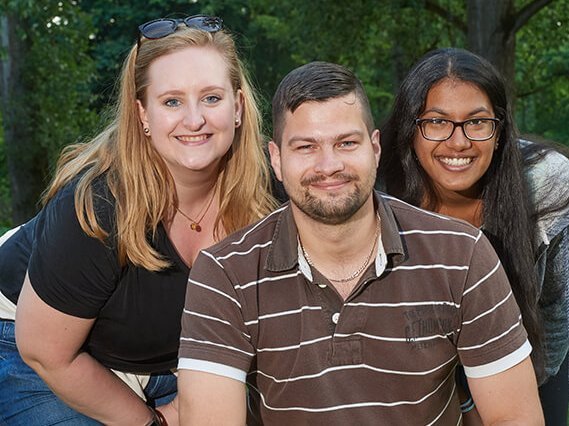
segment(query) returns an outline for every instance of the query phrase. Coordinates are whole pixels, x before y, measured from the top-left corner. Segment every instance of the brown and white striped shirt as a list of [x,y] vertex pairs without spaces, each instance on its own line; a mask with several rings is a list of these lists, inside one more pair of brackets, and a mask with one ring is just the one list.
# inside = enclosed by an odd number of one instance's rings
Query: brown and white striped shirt
[[201,253],[191,270],[182,322],[179,368],[208,372],[247,382],[250,408],[248,423],[300,425],[394,424],[457,425],[461,418],[454,377],[455,366],[462,362],[469,377],[482,377],[499,373],[521,362],[531,351],[519,312],[505,274],[491,245],[479,230],[461,221],[424,211],[378,192],[375,202],[381,219],[380,248],[374,264],[369,267],[350,296],[344,301],[323,275],[308,265],[299,249],[297,231],[289,205],[285,205],[262,220]]

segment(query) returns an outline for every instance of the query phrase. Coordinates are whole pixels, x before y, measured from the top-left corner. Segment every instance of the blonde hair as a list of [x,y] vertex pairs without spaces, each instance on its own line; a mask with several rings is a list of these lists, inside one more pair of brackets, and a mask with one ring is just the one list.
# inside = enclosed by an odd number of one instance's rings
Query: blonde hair
[[108,236],[108,231],[101,228],[95,216],[92,185],[94,180],[103,174],[116,202],[115,213],[119,261],[122,266],[128,262],[152,271],[164,269],[171,264],[148,242],[148,235],[154,236],[160,222],[171,218],[178,202],[173,179],[165,163],[144,134],[136,105],[137,98],[144,104],[150,64],[157,58],[188,47],[209,46],[219,52],[227,64],[231,83],[235,93],[240,89],[244,99],[242,124],[236,131],[234,140],[229,150],[222,160],[217,184],[219,189],[219,214],[215,221],[214,236],[218,240],[265,215],[277,205],[270,193],[270,174],[262,144],[261,123],[256,96],[244,67],[237,55],[235,44],[231,36],[224,31],[210,33],[200,30],[181,26],[172,35],[158,39],[143,39],[138,47],[133,45],[123,67],[120,82],[120,91],[114,121],[89,143],[71,145],[65,149],[59,159],[54,179],[44,194],[42,202],[46,203],[68,182],[80,175],[75,192],[75,209],[82,229],[89,235],[104,241]]

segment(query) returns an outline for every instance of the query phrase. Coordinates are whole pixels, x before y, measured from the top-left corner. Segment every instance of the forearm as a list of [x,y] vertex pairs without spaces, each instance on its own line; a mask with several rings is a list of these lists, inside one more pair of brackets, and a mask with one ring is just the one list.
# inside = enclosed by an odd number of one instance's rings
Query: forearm
[[57,395],[62,400],[75,410],[107,425],[146,425],[152,421],[152,413],[141,398],[136,395],[127,385],[108,369],[83,351],[68,364],[56,365],[50,365],[39,361],[27,360],[30,365]]

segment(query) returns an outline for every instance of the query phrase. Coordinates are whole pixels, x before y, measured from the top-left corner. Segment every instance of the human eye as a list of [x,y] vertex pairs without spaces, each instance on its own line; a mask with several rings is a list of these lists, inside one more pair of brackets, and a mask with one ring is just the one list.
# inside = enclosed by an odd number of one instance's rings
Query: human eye
[[479,129],[487,127],[492,125],[492,120],[484,118],[474,118],[466,121],[465,124],[466,125],[470,128],[475,129]]
[[341,141],[338,145],[339,148],[344,149],[351,149],[356,147],[357,146],[357,142],[352,140],[349,140],[345,141]]
[[444,127],[448,125],[448,121],[444,119],[438,118],[430,118],[432,119],[427,119],[427,121],[425,123],[426,125],[434,127]]
[[208,95],[203,98],[203,101],[207,104],[215,104],[219,102],[222,98],[220,96],[216,95]]
[[181,105],[181,104],[180,100],[173,98],[172,99],[168,99],[163,103],[168,107],[177,107]]
[[291,147],[293,151],[301,153],[308,153],[314,151],[316,147],[317,146],[313,143],[308,142],[304,141],[299,141],[297,142],[292,144]]
[[306,152],[310,151],[314,149],[314,145],[312,144],[300,144],[295,147],[295,151]]

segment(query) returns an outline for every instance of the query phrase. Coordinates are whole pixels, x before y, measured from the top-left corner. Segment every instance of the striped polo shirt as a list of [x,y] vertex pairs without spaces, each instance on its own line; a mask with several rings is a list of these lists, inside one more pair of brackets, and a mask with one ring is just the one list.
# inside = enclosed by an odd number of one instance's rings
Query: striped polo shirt
[[504,271],[491,245],[479,230],[464,222],[422,210],[380,193],[375,193],[375,203],[381,222],[378,255],[347,299],[343,300],[328,280],[317,270],[308,265],[299,248],[297,231],[289,204],[285,205],[262,220],[201,252],[191,271],[182,322],[178,368],[214,373],[248,383],[248,424],[318,425],[385,424],[457,425],[461,418],[454,377],[455,366],[462,363],[468,377],[483,377],[504,371],[525,359],[531,351],[518,309]]

